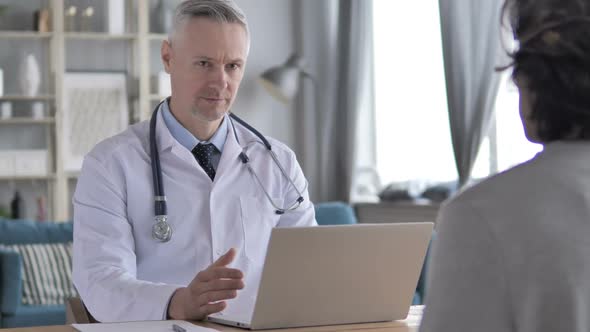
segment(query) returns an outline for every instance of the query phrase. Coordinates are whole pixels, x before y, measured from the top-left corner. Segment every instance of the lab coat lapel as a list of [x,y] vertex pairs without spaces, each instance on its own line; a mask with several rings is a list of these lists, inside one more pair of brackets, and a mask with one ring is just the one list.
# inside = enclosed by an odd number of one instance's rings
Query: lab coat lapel
[[200,175],[207,177],[206,173],[202,169],[198,164],[191,151],[188,150],[183,146],[173,137],[164,120],[161,108],[158,114],[156,133],[160,156],[160,160],[165,160],[170,156],[166,156],[169,150],[176,157],[183,161],[183,164],[187,166],[192,170],[197,168]]
[[[234,132],[234,126],[232,126],[230,116],[226,115],[225,121],[230,121],[228,124],[228,130],[226,140],[220,160],[216,173],[215,182],[220,178],[227,174],[241,165],[239,158],[239,154],[241,153],[242,149],[236,139]],[[238,137],[240,135],[238,128],[236,128]]]

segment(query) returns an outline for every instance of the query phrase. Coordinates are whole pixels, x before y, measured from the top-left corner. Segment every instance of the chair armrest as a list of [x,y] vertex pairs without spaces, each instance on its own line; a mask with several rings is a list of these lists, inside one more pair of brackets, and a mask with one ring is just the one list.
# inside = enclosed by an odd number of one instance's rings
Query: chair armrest
[[2,315],[14,315],[22,300],[22,266],[21,268],[22,262],[20,255],[16,252],[4,249],[0,249],[0,311]]
[[66,325],[74,324],[78,324],[99,323],[87,310],[83,302],[78,296],[74,298],[68,298],[66,302]]

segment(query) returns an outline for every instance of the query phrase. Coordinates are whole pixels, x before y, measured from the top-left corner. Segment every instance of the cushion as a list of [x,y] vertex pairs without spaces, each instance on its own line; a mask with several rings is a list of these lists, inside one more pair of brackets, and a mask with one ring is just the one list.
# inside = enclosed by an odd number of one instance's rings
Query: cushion
[[22,259],[22,288],[23,292],[22,301],[23,305],[55,305],[64,304],[68,298],[78,296],[74,288],[71,277],[72,265],[72,242],[67,243],[29,244],[10,245],[2,246],[8,250],[14,250],[20,254]]

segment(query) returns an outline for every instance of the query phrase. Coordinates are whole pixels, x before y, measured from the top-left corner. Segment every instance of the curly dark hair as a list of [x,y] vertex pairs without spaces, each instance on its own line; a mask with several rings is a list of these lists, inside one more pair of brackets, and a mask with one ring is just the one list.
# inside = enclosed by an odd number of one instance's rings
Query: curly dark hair
[[527,84],[525,88],[529,90],[533,96],[531,118],[536,123],[540,140],[545,143],[557,140],[590,140],[590,0],[505,0],[502,17],[508,18],[520,46],[511,56],[513,60],[513,78],[524,77]]

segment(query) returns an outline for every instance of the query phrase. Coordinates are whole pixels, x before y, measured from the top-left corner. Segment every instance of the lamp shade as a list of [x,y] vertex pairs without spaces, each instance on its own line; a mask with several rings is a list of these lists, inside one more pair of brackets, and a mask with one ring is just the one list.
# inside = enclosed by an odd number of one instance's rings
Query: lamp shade
[[289,58],[283,65],[271,68],[262,73],[260,77],[260,82],[272,96],[284,103],[287,104],[291,101],[297,92],[299,85],[299,80],[301,75],[306,74],[302,68],[302,60],[298,55],[294,54],[289,57]]

